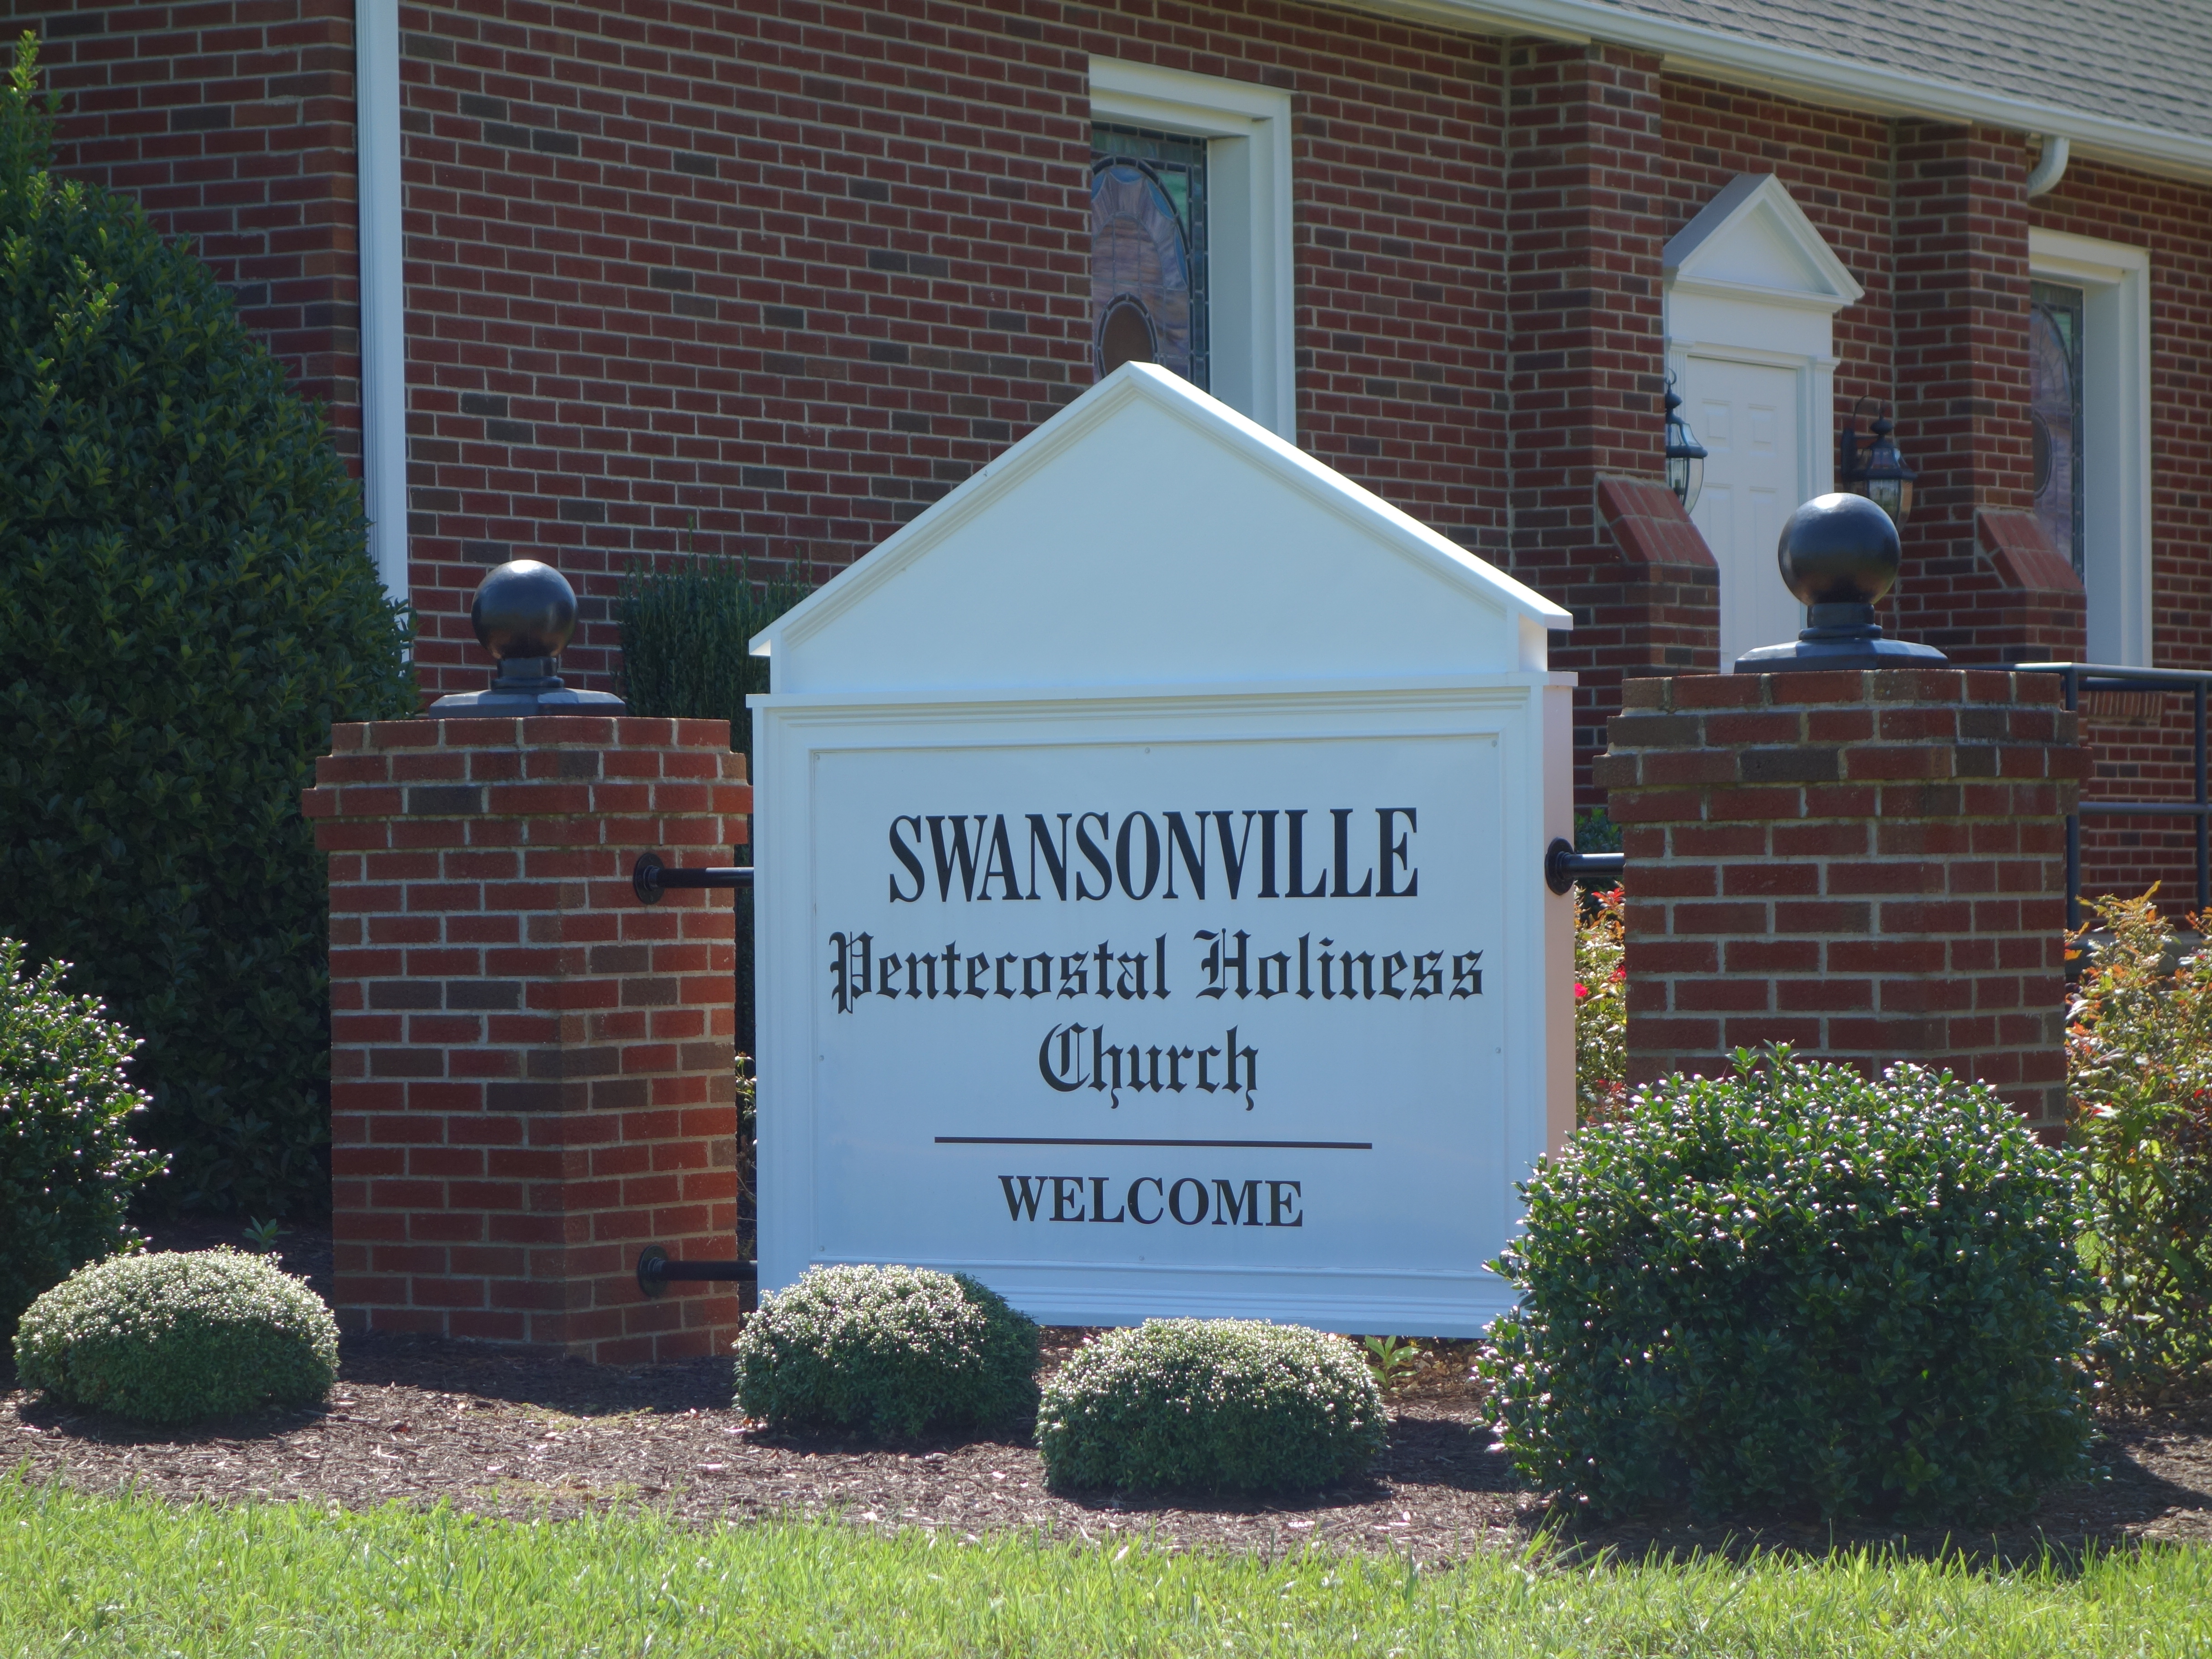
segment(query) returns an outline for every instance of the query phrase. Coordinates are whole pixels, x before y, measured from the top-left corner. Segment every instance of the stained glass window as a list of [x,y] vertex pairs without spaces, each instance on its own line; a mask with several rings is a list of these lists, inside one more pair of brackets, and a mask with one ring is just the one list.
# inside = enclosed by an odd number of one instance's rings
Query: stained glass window
[[2076,574],[2084,574],[2084,487],[2081,379],[2084,295],[2079,289],[2039,282],[2031,286],[2030,352],[2034,508],[2055,548],[2069,553]]
[[1094,359],[1100,378],[1128,361],[1153,362],[1205,389],[1207,380],[1206,256],[1206,141],[1101,124],[1093,127],[1092,195],[1092,263]]

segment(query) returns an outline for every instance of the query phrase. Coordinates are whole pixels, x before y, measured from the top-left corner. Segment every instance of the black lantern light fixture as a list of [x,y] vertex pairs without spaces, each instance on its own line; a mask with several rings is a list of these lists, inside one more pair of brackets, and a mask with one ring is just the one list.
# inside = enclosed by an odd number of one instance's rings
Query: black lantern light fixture
[[[1903,459],[1892,435],[1894,425],[1876,399],[1862,397],[1841,428],[1838,443],[1838,482],[1840,488],[1865,496],[1879,506],[1900,528],[1911,509],[1916,474]],[[1859,421],[1870,407],[1875,412],[1868,435],[1859,434]]]
[[1669,371],[1664,400],[1666,414],[1665,437],[1666,476],[1669,488],[1681,503],[1686,513],[1693,509],[1702,488],[1704,466],[1709,453],[1698,441],[1680,411],[1682,399],[1674,388],[1675,376]]

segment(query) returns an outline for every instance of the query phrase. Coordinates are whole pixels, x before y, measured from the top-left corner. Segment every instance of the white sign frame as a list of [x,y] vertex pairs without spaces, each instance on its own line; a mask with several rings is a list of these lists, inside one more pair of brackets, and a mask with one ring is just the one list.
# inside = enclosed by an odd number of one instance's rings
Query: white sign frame
[[[1170,1316],[1259,1317],[1341,1330],[1473,1336],[1511,1304],[1510,1291],[1484,1267],[1519,1226],[1515,1184],[1573,1125],[1573,903],[1545,886],[1544,848],[1571,831],[1571,676],[1547,672],[1543,640],[1566,614],[1223,405],[1148,365],[1123,368],[762,635],[777,688],[753,708],[761,1286],[773,1291],[819,1263],[888,1261],[972,1273],[1041,1322],[1114,1325]],[[1311,808],[1308,849],[1356,811],[1369,866],[1402,776],[1433,795],[1405,860],[1430,886],[1402,908],[1383,893],[1330,910],[1323,925],[1407,917],[1407,939],[1369,938],[1388,997],[1392,945],[1432,965],[1431,1000],[1248,1003],[1247,1031],[1269,1030],[1266,1100],[1246,1131],[1099,1133],[1082,1125],[1220,1121],[1224,1096],[1155,1093],[1123,1113],[1045,1079],[1044,1004],[940,1002],[923,932],[963,928],[961,950],[1066,950],[1037,931],[1104,925],[1109,904],[1009,903],[904,908],[894,850],[932,815],[1066,811],[1158,813],[1188,805],[1228,836],[1227,808]],[[1187,1182],[1125,1161],[1088,1178],[1098,1221],[1144,1204],[1244,1195],[1238,1229],[1152,1226],[1054,1230],[1033,1195],[1049,1176],[1063,1206],[1084,1177],[1008,1163],[1005,1146],[1086,1148],[1083,1159],[1137,1158],[1128,1148],[1263,1148],[1249,1168],[1191,1164]],[[1124,873],[1115,937],[1142,910],[1141,942],[1173,938],[1173,993],[1133,1012],[1180,1017],[1195,1011],[1194,929],[1224,917],[1253,931],[1294,909],[1231,906],[1141,903]],[[901,1000],[848,1000],[860,932],[891,941],[902,915],[915,921]],[[1100,453],[1135,467],[1195,525],[1178,544],[1080,464]],[[1333,1211],[1296,1161],[1362,1157]],[[1205,595],[1201,621],[1145,606],[1165,592]],[[1244,578],[1268,601],[1249,622],[1220,602]],[[1378,1081],[1356,1111],[1340,1082],[1366,1056]],[[952,1028],[984,1035],[948,1060]]]
[[[1403,1263],[1390,1270],[1201,1266],[1172,1261],[1105,1265],[1023,1261],[1001,1254],[902,1255],[910,1264],[973,1273],[1043,1323],[1116,1324],[1167,1316],[1261,1317],[1334,1328],[1473,1336],[1511,1304],[1510,1291],[1481,1265],[1516,1224],[1510,1188],[1572,1123],[1572,1073],[1571,910],[1541,880],[1546,748],[1564,751],[1571,727],[1571,689],[1516,673],[1473,680],[1252,687],[1228,696],[1214,686],[1135,697],[922,699],[890,708],[818,695],[762,700],[757,717],[757,798],[784,807],[757,817],[759,867],[775,873],[757,896],[762,1284],[781,1286],[816,1263],[878,1258],[838,1251],[818,1212],[823,1135],[840,1106],[822,1094],[816,1060],[837,1017],[827,996],[825,939],[836,921],[819,902],[823,886],[853,876],[817,868],[805,814],[823,757],[860,750],[1215,742],[1470,738],[1497,742],[1508,802],[1502,827],[1510,852],[1492,873],[1506,934],[1540,942],[1514,960],[1501,955],[1485,984],[1506,1030],[1541,1032],[1540,1040],[1507,1046],[1501,1065],[1504,1109],[1467,1126],[1491,1177],[1467,1202],[1493,1217],[1486,1243],[1458,1260]],[[965,1205],[989,1200],[988,1184],[951,1200]],[[860,878],[879,884],[890,866],[888,855]],[[920,1191],[951,1197],[926,1171]],[[918,1132],[914,1151],[927,1157],[932,1138]],[[1388,1135],[1370,1121],[1359,1133]]]

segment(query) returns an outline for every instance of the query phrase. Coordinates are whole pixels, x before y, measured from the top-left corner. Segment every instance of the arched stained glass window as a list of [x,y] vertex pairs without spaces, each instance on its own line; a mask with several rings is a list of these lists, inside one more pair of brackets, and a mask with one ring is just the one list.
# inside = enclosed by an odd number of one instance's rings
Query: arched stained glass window
[[2029,335],[2034,509],[2055,549],[2068,554],[2077,574],[2085,574],[2083,433],[2081,380],[2084,294],[2079,288],[2039,282],[2032,283]]
[[1207,386],[1206,250],[1206,141],[1100,124],[1093,128],[1092,196],[1092,261],[1094,362],[1100,378],[1128,361],[1152,362],[1204,388]]

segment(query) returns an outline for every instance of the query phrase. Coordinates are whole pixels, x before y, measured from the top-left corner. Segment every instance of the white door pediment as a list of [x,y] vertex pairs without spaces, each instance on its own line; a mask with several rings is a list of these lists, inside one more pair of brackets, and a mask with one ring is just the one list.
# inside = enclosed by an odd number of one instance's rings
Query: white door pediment
[[1693,429],[1710,451],[1695,518],[1721,568],[1720,628],[1723,672],[1745,649],[1786,641],[1802,624],[1802,609],[1781,583],[1774,554],[1779,526],[1796,506],[1832,487],[1828,447],[1833,403],[1832,320],[1836,312],[1862,298],[1863,291],[1775,175],[1747,173],[1734,179],[1668,242],[1663,255],[1668,359]]
[[1733,180],[1668,243],[1662,258],[1665,280],[1670,291],[1813,309],[1829,314],[1862,298],[1864,291],[1774,174],[1744,174]]

